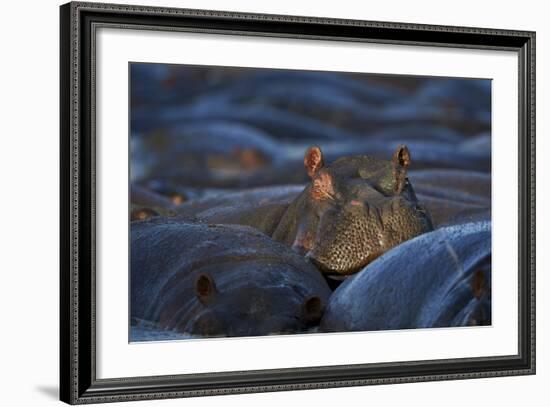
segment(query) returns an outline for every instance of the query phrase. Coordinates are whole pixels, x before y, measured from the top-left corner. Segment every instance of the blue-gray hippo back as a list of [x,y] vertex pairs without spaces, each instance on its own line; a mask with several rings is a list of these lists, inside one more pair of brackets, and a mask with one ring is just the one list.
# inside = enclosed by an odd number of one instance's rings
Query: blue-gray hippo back
[[476,325],[489,325],[491,321],[491,233],[490,220],[446,227],[421,235],[391,250],[340,285],[331,297],[321,323],[321,331],[364,331]]
[[320,273],[305,259],[257,230],[245,226],[227,225],[212,225],[182,222],[175,219],[159,217],[131,224],[131,315],[134,321],[147,321],[160,329],[205,337],[212,336],[250,336],[308,331],[318,325],[331,291]]

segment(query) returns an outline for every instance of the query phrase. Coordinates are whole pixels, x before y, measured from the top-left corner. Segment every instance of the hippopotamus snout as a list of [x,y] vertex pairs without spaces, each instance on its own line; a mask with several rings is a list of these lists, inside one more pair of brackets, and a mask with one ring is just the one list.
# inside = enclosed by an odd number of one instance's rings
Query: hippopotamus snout
[[[241,284],[234,282],[225,288],[224,292],[213,292],[203,304],[198,304],[194,317],[179,318],[179,323],[175,326],[167,326],[181,332],[199,333],[205,336],[252,336],[274,334],[294,333],[306,330],[310,327],[319,323],[327,300],[315,295],[303,298],[305,293],[296,292],[296,286],[282,284],[270,285],[261,280],[257,282],[251,281]],[[283,267],[280,270],[283,275],[286,271]],[[207,278],[205,275],[198,278]]]
[[399,196],[377,201],[353,199],[341,209],[324,212],[319,224],[315,239],[311,249],[306,255],[317,267],[328,273],[350,274],[357,271],[391,248],[432,228],[429,217],[422,207]]
[[[216,307],[202,309],[199,314],[188,320],[183,321],[175,327],[175,331],[184,332],[197,333],[201,335],[210,337],[229,336],[253,336],[275,334],[295,333],[304,329],[304,324],[297,318],[293,316],[278,315],[271,317],[267,317],[268,309],[264,309],[263,313],[245,309],[235,310],[228,312],[221,306]],[[235,316],[240,314],[240,319]],[[320,317],[316,322],[320,322]]]

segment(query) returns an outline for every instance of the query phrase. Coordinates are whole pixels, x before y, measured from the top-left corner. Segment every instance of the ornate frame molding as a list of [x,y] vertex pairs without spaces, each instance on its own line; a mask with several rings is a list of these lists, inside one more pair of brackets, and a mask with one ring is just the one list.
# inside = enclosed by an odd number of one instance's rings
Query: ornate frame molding
[[[521,31],[293,16],[240,13],[221,11],[165,8],[93,3],[73,2],[61,6],[60,72],[61,116],[61,231],[60,254],[61,261],[60,284],[60,366],[61,400],[74,404],[306,389],[531,374],[535,374],[535,32]],[[517,51],[519,56],[519,205],[520,209],[519,240],[519,355],[364,365],[333,366],[133,378],[97,379],[95,371],[95,147],[95,29],[101,26],[146,30],[169,30],[346,41],[353,41]]]

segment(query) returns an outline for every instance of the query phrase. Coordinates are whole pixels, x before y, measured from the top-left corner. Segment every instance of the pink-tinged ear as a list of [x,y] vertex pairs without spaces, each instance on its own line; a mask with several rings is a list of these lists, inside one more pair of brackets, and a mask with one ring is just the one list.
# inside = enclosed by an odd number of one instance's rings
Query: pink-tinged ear
[[312,199],[316,200],[333,199],[334,195],[334,190],[333,179],[331,175],[326,171],[322,171],[318,176],[314,178],[312,184],[310,194]]
[[214,281],[208,274],[200,274],[197,278],[195,284],[195,288],[197,297],[201,303],[206,304],[214,293],[217,291]]
[[399,145],[393,155],[392,159],[394,180],[395,184],[395,194],[398,195],[402,192],[406,185],[407,181],[407,169],[410,165],[411,161],[410,153],[408,149],[405,145]]
[[307,149],[304,158],[304,166],[308,174],[311,178],[324,166],[323,160],[322,153],[319,147],[314,146]]
[[405,145],[399,145],[393,155],[392,160],[392,161],[395,166],[399,166],[405,169],[406,169],[410,166],[411,160],[410,153],[408,149]]

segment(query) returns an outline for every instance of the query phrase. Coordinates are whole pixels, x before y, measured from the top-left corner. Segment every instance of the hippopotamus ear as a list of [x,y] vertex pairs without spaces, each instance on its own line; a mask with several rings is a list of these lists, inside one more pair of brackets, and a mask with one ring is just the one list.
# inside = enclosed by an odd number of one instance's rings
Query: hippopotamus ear
[[395,185],[395,194],[401,194],[406,184],[406,179],[407,169],[410,165],[411,160],[410,153],[408,149],[405,145],[399,145],[394,153],[392,158],[393,170]]
[[141,220],[145,220],[155,216],[159,216],[158,212],[150,208],[143,207],[141,208],[136,208],[132,209],[130,216],[130,220],[132,221]]
[[473,294],[476,299],[480,300],[487,290],[487,285],[486,280],[484,274],[482,270],[477,270],[474,274],[470,282],[470,286],[472,290]]
[[398,166],[402,168],[406,169],[409,167],[411,160],[410,153],[408,149],[405,145],[399,145],[393,155],[392,160],[394,166]]
[[197,297],[201,303],[206,304],[211,298],[214,293],[217,292],[215,284],[213,279],[207,274],[200,274],[197,278],[195,282],[195,288]]
[[308,174],[311,178],[324,166],[323,160],[322,153],[319,147],[315,146],[311,146],[306,152],[304,158],[304,166]]
[[324,309],[324,305],[321,300],[319,296],[314,295],[309,297],[303,302],[302,311],[303,316],[303,320],[308,323],[315,323],[319,322],[322,316]]

